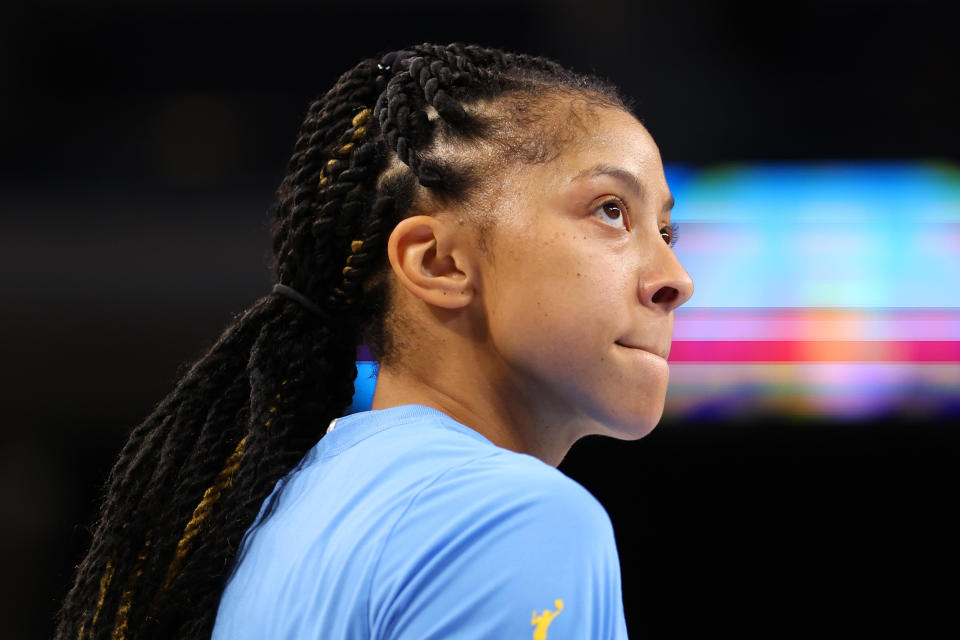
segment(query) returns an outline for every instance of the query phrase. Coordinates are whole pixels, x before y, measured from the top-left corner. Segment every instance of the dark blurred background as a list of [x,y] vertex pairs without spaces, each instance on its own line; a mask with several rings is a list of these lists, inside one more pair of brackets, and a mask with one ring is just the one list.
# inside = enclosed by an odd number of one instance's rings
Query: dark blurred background
[[[5,568],[0,590],[4,638],[43,638],[52,634],[51,620],[85,546],[100,486],[129,429],[140,421],[235,313],[269,290],[267,214],[308,103],[358,59],[421,41],[466,41],[550,56],[569,66],[609,77],[630,96],[668,161],[697,167],[730,162],[849,159],[960,160],[958,3],[946,1],[817,0],[808,2],[612,1],[365,2],[237,1],[41,1],[0,8],[0,385],[7,426],[0,434],[0,550]],[[676,637],[698,633],[752,635],[903,633],[922,637],[955,625],[957,480],[958,424],[901,418],[842,423],[768,415],[730,421],[665,420],[649,438],[630,444],[589,438],[576,446],[561,468],[593,491],[610,513],[618,536],[630,637]]]

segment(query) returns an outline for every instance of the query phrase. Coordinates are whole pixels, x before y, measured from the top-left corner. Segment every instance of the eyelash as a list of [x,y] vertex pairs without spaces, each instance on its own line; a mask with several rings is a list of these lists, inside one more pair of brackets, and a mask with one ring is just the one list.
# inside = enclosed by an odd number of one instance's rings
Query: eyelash
[[[679,237],[679,225],[676,223],[672,223],[667,227],[661,228],[661,236],[667,235],[665,240],[672,249],[677,244]],[[669,232],[665,231],[669,228]]]
[[[620,217],[612,219],[608,218],[608,220],[621,220],[626,228],[627,222],[627,207],[619,198],[614,198],[604,202],[597,206],[594,212],[602,211],[606,206],[613,205],[620,211]],[[662,228],[660,232],[665,241],[671,248],[675,246],[679,238],[679,225],[676,223],[672,223],[667,227]]]

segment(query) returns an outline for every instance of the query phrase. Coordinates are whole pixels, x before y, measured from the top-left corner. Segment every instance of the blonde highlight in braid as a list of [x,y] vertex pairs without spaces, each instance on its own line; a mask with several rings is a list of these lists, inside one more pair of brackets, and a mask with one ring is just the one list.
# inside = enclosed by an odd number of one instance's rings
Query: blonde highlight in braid
[[246,436],[238,442],[236,449],[231,454],[212,485],[208,487],[184,529],[182,538],[178,541],[174,557],[170,564],[160,591],[168,589],[173,579],[177,574],[186,556],[189,552],[192,541],[200,532],[201,523],[212,513],[213,507],[223,493],[230,485],[233,475],[239,467],[240,460],[243,455]]
[[[114,570],[112,561],[108,562],[105,570],[100,580],[99,593],[96,606],[91,621],[90,626],[95,628],[106,597],[107,590],[113,578]],[[77,639],[82,640],[86,626],[81,624]]]
[[[195,509],[190,520],[184,528],[183,535],[177,544],[175,554],[167,570],[166,576],[160,590],[162,592],[167,590],[182,566],[183,562],[190,550],[192,540],[200,533],[200,528],[205,519],[211,514],[214,506],[224,492],[230,485],[243,457],[247,436],[244,436],[230,455],[211,486],[207,488],[200,502]],[[277,412],[279,403],[282,399],[281,393],[274,395],[277,404],[268,407],[268,412],[271,416]],[[272,416],[265,421],[264,426],[268,428],[273,420]],[[280,386],[284,386],[288,383],[284,379]]]
[[128,587],[122,592],[116,615],[114,627],[111,634],[111,640],[125,640],[127,630],[129,622],[129,613],[132,605],[132,601],[136,586],[143,574],[143,565],[147,558],[147,553],[151,544],[149,536],[145,542],[143,550],[138,554],[133,574],[130,579]]

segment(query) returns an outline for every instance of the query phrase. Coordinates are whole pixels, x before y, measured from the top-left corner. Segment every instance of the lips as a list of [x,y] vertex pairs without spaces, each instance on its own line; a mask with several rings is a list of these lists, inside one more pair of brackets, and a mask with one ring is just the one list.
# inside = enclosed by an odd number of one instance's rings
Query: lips
[[669,353],[669,348],[665,349],[658,349],[653,347],[639,346],[618,342],[614,343],[623,347],[644,351],[660,357],[666,360]]

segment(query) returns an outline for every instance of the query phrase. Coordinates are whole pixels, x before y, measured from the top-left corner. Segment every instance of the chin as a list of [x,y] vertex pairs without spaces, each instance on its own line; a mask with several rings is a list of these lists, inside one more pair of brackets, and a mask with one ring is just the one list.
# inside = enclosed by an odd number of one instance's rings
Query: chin
[[624,426],[610,433],[611,437],[622,440],[637,440],[646,436],[654,430],[661,420],[659,415],[655,419],[645,420],[639,420],[633,423]]
[[597,433],[622,440],[637,440],[646,436],[655,429],[663,416],[669,380],[669,366],[665,359],[657,355],[637,349],[618,346],[615,354],[618,364],[623,364],[622,375],[605,382],[602,395],[593,397],[596,421],[600,427]]
[[623,407],[621,411],[611,414],[608,407],[606,418],[601,422],[599,434],[622,440],[637,440],[646,436],[656,428],[662,417],[664,409],[664,400],[652,399],[641,407]]

